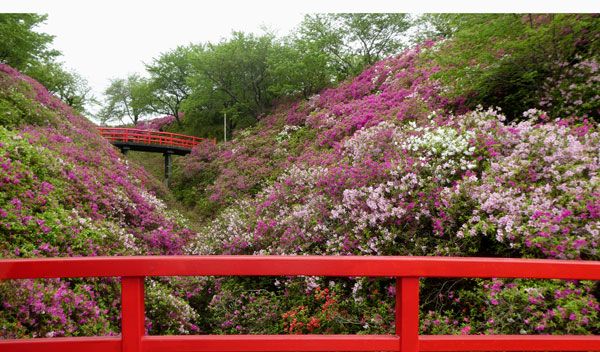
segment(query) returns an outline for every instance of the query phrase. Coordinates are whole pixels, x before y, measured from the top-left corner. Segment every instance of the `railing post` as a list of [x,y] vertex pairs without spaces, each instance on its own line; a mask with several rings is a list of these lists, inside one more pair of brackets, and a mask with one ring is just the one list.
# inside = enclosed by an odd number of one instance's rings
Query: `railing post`
[[395,323],[396,327],[396,333],[400,338],[399,352],[417,352],[419,349],[419,342],[418,338],[419,328],[419,278],[415,277],[403,277],[396,280],[396,319]]
[[145,315],[144,292],[144,277],[121,277],[121,291],[121,320],[122,352],[137,352],[141,351],[141,343],[142,337],[145,333]]

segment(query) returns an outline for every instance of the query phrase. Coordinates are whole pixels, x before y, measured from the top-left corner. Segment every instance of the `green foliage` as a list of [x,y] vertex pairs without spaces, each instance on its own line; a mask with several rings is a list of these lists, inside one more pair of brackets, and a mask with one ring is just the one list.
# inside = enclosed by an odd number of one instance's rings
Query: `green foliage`
[[[176,159],[173,170],[173,182],[171,185],[171,190],[176,199],[186,207],[194,209],[194,215],[202,219],[206,219],[211,217],[215,214],[217,210],[214,203],[208,200],[208,196],[207,187],[213,184],[219,174],[217,166],[210,162],[214,156],[209,154],[204,156],[203,160],[199,166],[202,171],[191,174],[185,169],[189,166],[186,158]],[[197,149],[194,153],[198,153]]]
[[272,80],[268,67],[268,59],[273,50],[273,36],[268,34],[260,36],[238,32],[234,32],[232,38],[216,44],[195,46],[194,67],[194,75],[190,79],[193,89],[193,93],[186,106],[186,113],[193,113],[204,117],[205,121],[215,122],[226,112],[233,128],[246,120],[257,121],[264,112],[271,106],[271,102],[274,97],[269,90]]
[[157,114],[174,115],[179,123],[180,121],[181,103],[191,94],[191,87],[186,82],[192,71],[192,62],[193,48],[186,46],[180,46],[173,50],[165,53],[145,67],[150,75],[150,79],[144,93],[143,86],[139,87],[140,91],[136,93],[147,95],[147,102],[149,110]]
[[316,130],[304,127],[300,128],[291,135],[287,143],[291,155],[301,155],[307,143],[308,142],[315,139],[317,135]]
[[415,32],[410,39],[413,44],[421,43],[427,40],[444,39],[450,38],[452,34],[456,31],[456,29],[453,23],[460,18],[461,14],[447,13],[437,13],[433,14],[429,13],[430,14],[424,14],[416,18],[413,24]]
[[58,50],[50,49],[54,36],[39,32],[35,29],[47,19],[47,15],[29,14],[25,13],[21,14],[0,14],[0,63],[4,63],[36,79],[49,90],[78,112],[85,112],[84,104],[91,102],[95,99],[90,95],[90,89],[85,79],[78,74],[65,69],[62,63],[56,61],[61,54]]
[[104,93],[106,101],[104,106],[98,114],[102,123],[114,121],[118,121],[122,124],[125,117],[129,118],[135,126],[142,116],[150,112],[150,104],[149,99],[150,93],[148,87],[148,81],[137,74],[133,74],[124,79],[114,79]]
[[299,29],[300,35],[304,41],[311,43],[321,51],[327,53],[330,64],[336,69],[339,79],[343,79],[349,76],[358,74],[367,66],[371,65],[387,56],[398,53],[404,46],[402,41],[405,33],[411,26],[412,22],[409,15],[394,13],[385,14],[381,13],[343,13],[339,14],[326,14],[306,15]]
[[211,317],[210,324],[213,331],[223,334],[241,334],[245,333],[262,334],[276,334],[281,333],[283,324],[280,318],[286,303],[281,295],[273,290],[272,280],[262,278],[216,279],[218,284],[223,289],[208,302],[208,311]]
[[191,333],[195,329],[194,325],[189,322],[198,319],[197,314],[183,298],[175,296],[167,285],[157,280],[149,279],[145,291],[147,306],[146,312],[147,316],[153,323],[149,326],[149,333],[171,334],[170,335]]
[[426,280],[422,292],[426,292],[421,309],[428,312],[421,317],[421,334],[468,334],[478,330],[488,334],[568,334],[583,335],[596,333],[600,327],[598,323],[597,303],[588,296],[593,287],[593,282],[574,282],[555,280],[496,280],[435,280]]
[[[464,15],[434,16],[427,17],[434,27],[440,28],[440,34],[451,32],[451,40],[442,43],[438,50],[431,51],[431,56],[442,69],[438,75],[443,83],[451,87],[452,96],[467,96],[470,108],[478,104],[499,106],[505,111],[510,119],[519,118],[522,112],[533,106],[539,107],[543,91],[549,89],[543,84],[549,79],[557,80],[568,66],[584,61],[589,58],[598,58],[599,41],[594,36],[600,29],[600,23],[594,15],[553,14],[549,15],[515,14]],[[578,109],[577,114],[598,113],[593,110]],[[556,105],[551,108],[552,113],[560,111],[561,107]]]
[[[364,67],[372,64],[384,57],[398,52],[403,46],[402,42],[404,33],[411,25],[410,17],[405,14],[332,14],[307,16],[296,32],[280,40],[269,32],[259,35],[237,32],[217,43],[201,43],[178,47],[163,54],[146,67],[151,77],[139,92],[140,97],[145,96],[141,108],[157,114],[165,114],[177,116],[179,124],[172,129],[181,132],[221,139],[223,135],[222,125],[224,114],[227,114],[227,129],[231,132],[253,125],[267,114],[277,103],[301,97],[306,99],[338,81],[359,73]],[[118,116],[131,115],[125,108],[115,108],[126,94],[121,93],[124,80],[115,80],[109,91],[105,92],[106,102],[101,117],[105,120]],[[179,119],[181,111],[185,113],[185,123]]]
[[328,86],[335,80],[336,72],[330,64],[328,55],[314,42],[299,37],[295,37],[276,44],[275,50],[269,59],[269,69],[273,79],[273,83],[268,90],[278,97],[287,96],[295,97],[300,96],[306,99]]
[[27,70],[27,74],[35,78],[45,87],[72,108],[79,113],[88,113],[85,108],[86,103],[95,103],[96,99],[92,94],[89,86],[87,80],[76,72],[65,69],[62,63],[45,60],[43,62],[37,63]]
[[46,20],[47,16],[35,14],[6,13],[0,15],[0,62],[5,63],[19,70],[26,70],[36,63],[48,58],[55,58],[60,54],[57,50],[50,50],[49,46],[53,40],[53,36],[43,33],[38,32],[34,29]]
[[32,92],[30,87],[23,82],[15,83],[0,73],[0,126],[4,126],[9,128],[24,124],[32,124],[39,125],[56,121],[56,117],[54,113],[47,109],[42,107],[38,104],[34,103],[31,98]]
[[[77,212],[73,212],[66,195],[62,191],[66,186],[62,173],[73,166],[60,164],[58,155],[51,150],[35,148],[27,139],[28,135],[23,136],[0,126],[0,138],[4,156],[16,161],[11,165],[19,170],[21,177],[12,182],[18,186],[8,188],[0,194],[0,208],[7,212],[0,225],[0,229],[10,229],[10,231],[0,231],[0,253],[12,253],[24,257],[51,256],[76,250],[78,253],[92,255],[92,244],[102,245],[106,241],[120,241],[118,233],[123,231],[109,222],[93,224],[89,219],[77,218]],[[80,228],[77,236],[68,235],[73,225]],[[23,203],[27,205],[27,201],[33,203],[27,208],[21,209]],[[32,198],[35,193],[37,197]]]
[[175,197],[186,206],[194,208],[194,214],[203,218],[209,218],[215,211],[213,202],[207,200],[208,195],[205,191],[206,187],[212,185],[218,175],[217,171],[213,169],[204,170],[190,179],[183,177],[178,169],[176,172],[174,169],[174,179],[176,180],[171,187]]

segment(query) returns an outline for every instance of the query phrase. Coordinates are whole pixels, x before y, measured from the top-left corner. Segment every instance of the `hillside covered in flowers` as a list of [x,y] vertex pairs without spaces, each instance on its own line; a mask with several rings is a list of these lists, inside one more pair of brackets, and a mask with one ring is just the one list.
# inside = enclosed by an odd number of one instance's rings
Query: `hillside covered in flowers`
[[[466,256],[600,260],[600,129],[600,81],[597,21],[594,16],[559,23],[564,42],[539,70],[535,91],[504,86],[512,79],[517,83],[533,74],[513,70],[529,59],[518,37],[505,51],[494,47],[465,62],[449,61],[443,53],[461,49],[460,38],[425,42],[372,65],[358,75],[306,99],[278,106],[251,128],[240,130],[229,143],[197,145],[189,156],[177,159],[172,194],[196,213],[204,226],[195,234],[180,215],[169,210],[157,196],[169,196],[142,168],[129,162],[97,134],[95,127],[46,91],[39,83],[5,65],[0,66],[0,237],[1,258],[71,256],[165,254],[184,255],[375,255]],[[198,278],[151,278],[146,281],[148,334],[255,334],[338,333],[393,334],[395,283],[392,279],[300,277],[258,278],[202,277]],[[600,287],[597,282],[546,280],[421,280],[421,334],[600,334]],[[119,332],[119,282],[110,279],[22,281],[0,283],[0,337],[106,335]],[[531,25],[549,23],[547,16],[530,17]],[[173,116],[157,120],[162,124]]]
[[[181,183],[197,185],[192,189],[180,186],[181,198],[193,201],[199,214],[208,214],[207,226],[186,249],[186,254],[373,255],[421,255],[511,257],[586,260],[599,260],[600,222],[600,136],[597,123],[599,77],[597,57],[582,59],[570,69],[579,82],[546,89],[544,104],[563,114],[554,115],[535,107],[509,117],[493,106],[468,108],[465,97],[448,94],[449,88],[436,78],[443,69],[432,59],[441,46],[430,43],[375,64],[354,79],[268,116],[254,129],[241,132],[235,141],[215,147],[199,146],[181,164]],[[426,280],[422,282],[421,329],[423,333],[600,333],[598,283],[524,280]],[[257,282],[234,279],[216,280],[221,291],[207,307],[221,317],[219,332],[344,332],[373,333],[392,332],[394,286],[391,280],[307,278]],[[568,101],[573,95],[590,95],[586,104]],[[564,91],[562,96],[554,95],[552,88]]]
[[[184,244],[194,235],[182,217],[168,210],[165,204],[156,195],[165,195],[166,190],[157,182],[148,177],[144,170],[127,162],[120,153],[98,134],[95,126],[52,95],[37,82],[6,65],[0,65],[0,258],[30,258],[35,257],[164,254],[182,254]],[[38,281],[24,280],[0,282],[0,336],[7,338],[22,336],[45,337],[71,335],[109,334],[119,331],[119,282],[114,278],[93,280],[54,280]],[[177,311],[182,308],[168,284],[151,283],[148,294],[151,301],[159,302],[165,311]]]

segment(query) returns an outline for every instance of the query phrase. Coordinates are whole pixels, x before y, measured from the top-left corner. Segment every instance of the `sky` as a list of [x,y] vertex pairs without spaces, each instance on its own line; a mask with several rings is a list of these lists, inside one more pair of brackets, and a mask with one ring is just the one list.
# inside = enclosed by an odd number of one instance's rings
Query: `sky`
[[[203,42],[216,42],[228,36],[234,30],[260,34],[265,26],[283,36],[299,24],[305,13],[343,12],[572,12],[600,10],[599,6],[589,7],[594,1],[580,0],[563,1],[559,0],[530,1],[514,0],[477,2],[466,0],[443,1],[439,0],[421,0],[417,2],[394,0],[278,0],[215,0],[209,1],[195,0],[1,0],[0,12],[35,12],[48,14],[47,22],[39,27],[39,31],[55,35],[54,47],[63,53],[62,59],[67,67],[78,73],[86,79],[96,97],[101,98],[104,90],[113,78],[123,77],[135,72],[144,73],[144,66],[162,53],[181,45]],[[91,111],[98,110],[90,106]]]
[[[264,26],[271,28],[281,35],[288,34],[302,19],[302,13],[268,12],[261,13],[255,8],[238,4],[235,11],[225,3],[218,3],[209,7],[194,6],[183,8],[176,6],[155,5],[143,4],[123,0],[119,6],[81,6],[76,9],[59,7],[48,8],[48,18],[45,25],[39,27],[39,31],[55,35],[54,47],[62,52],[62,59],[68,68],[77,72],[86,79],[96,97],[102,97],[102,93],[113,78],[126,77],[129,73],[144,73],[144,63],[149,63],[162,53],[181,45],[203,42],[216,42],[230,35],[234,29],[246,32],[261,33]],[[81,11],[82,15],[74,15],[75,11]]]

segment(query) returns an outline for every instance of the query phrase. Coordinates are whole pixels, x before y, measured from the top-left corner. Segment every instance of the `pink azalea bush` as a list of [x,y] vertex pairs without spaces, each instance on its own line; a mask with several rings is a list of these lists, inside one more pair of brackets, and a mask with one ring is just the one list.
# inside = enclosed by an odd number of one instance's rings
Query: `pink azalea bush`
[[[432,50],[424,46],[375,64],[355,79],[263,120],[253,131],[203,155],[199,151],[187,157],[187,178],[209,170],[212,175],[204,195],[223,211],[207,223],[201,236],[185,248],[188,254],[449,255],[458,256],[498,256],[564,259],[600,259],[597,249],[600,229],[599,157],[600,131],[593,119],[553,116],[533,108],[510,124],[499,109],[490,108],[467,111],[459,103],[442,97],[444,89],[431,76],[438,70],[419,58],[422,50]],[[423,303],[422,332],[461,334],[486,333],[599,333],[598,298],[592,282],[485,281],[473,280],[441,286],[434,280],[426,280],[423,293],[440,292]],[[391,333],[394,309],[375,309],[389,306],[391,281],[331,280],[324,278],[299,279],[307,292],[293,295],[287,289],[299,282],[288,278],[273,289],[272,282],[261,285],[230,281],[219,295],[226,297],[233,291],[265,292],[259,299],[270,301],[272,313],[285,309],[286,332],[304,331],[314,316],[302,299],[328,287],[336,292],[339,320],[312,329],[335,332]],[[240,331],[253,331],[250,323],[240,324]],[[291,298],[283,304],[280,295]]]
[[[135,128],[139,129],[155,131],[163,131],[164,128],[172,124],[177,120],[175,116],[171,115],[167,115],[165,116],[148,120],[144,120],[139,122],[135,127]],[[183,113],[179,113],[179,119],[183,119]]]
[[[127,162],[118,151],[99,135],[94,125],[75,113],[38,83],[5,65],[0,65],[0,104],[3,118],[0,130],[0,258],[73,256],[164,254],[181,254],[183,246],[193,236],[182,217],[168,210],[166,206],[155,194],[166,192],[146,174],[144,170]],[[60,280],[1,282],[0,287],[0,337],[35,336],[95,335],[112,334],[119,331],[119,286],[115,279],[97,280]],[[187,303],[173,298],[164,309],[175,313],[174,326],[157,326],[164,330],[189,330],[194,328],[193,315],[185,313]],[[159,292],[172,297],[173,289],[166,283]],[[149,297],[158,297],[155,291],[151,285]],[[149,314],[151,322],[163,314]],[[163,300],[158,298],[151,301],[151,305]]]
[[[195,254],[441,255],[547,258],[599,260],[598,239],[600,229],[599,158],[600,133],[594,116],[572,116],[530,109],[520,119],[508,118],[499,109],[489,107],[466,111],[462,98],[448,100],[445,87],[432,77],[440,70],[421,55],[436,48],[429,43],[375,64],[359,76],[300,103],[280,107],[253,128],[240,132],[232,142],[201,145],[179,161],[176,188],[208,220],[198,235],[190,231],[181,217],[171,212],[149,189],[160,190],[142,170],[121,160],[120,154],[97,135],[92,125],[69,110],[35,82],[4,65],[0,74],[0,119],[7,128],[0,128],[0,181],[3,188],[0,199],[1,256],[10,257],[77,255]],[[394,280],[362,278],[154,278],[147,281],[147,328],[150,333],[379,333],[394,333]],[[421,333],[446,334],[600,333],[597,283],[523,280],[422,280]],[[103,280],[22,281],[14,285],[0,284],[0,328],[3,336],[54,336],[116,333],[118,329],[118,282]],[[576,86],[567,100],[588,94],[593,81],[577,75],[594,69],[586,65],[572,72],[585,86],[580,96]]]
[[[427,80],[437,69],[419,66],[416,61],[420,49],[416,48],[396,58],[377,63],[356,78],[335,89],[329,89],[305,102],[277,109],[272,115],[265,117],[257,127],[241,132],[243,138],[235,139],[219,150],[212,151],[211,164],[216,170],[216,176],[207,183],[207,198],[216,205],[230,204],[231,200],[239,198],[239,193],[254,194],[264,187],[266,179],[272,179],[288,165],[312,158],[323,158],[329,148],[339,144],[341,139],[352,134],[360,128],[372,126],[392,116],[401,120],[405,118],[425,118],[430,111],[446,106],[450,102],[434,93],[441,89],[437,83]],[[205,157],[193,153],[180,165],[184,170],[184,182],[202,173],[203,169],[198,169],[196,159]]]
[[600,96],[598,93],[600,90],[600,65],[597,58],[592,57],[584,59],[578,56],[578,62],[574,64],[566,62],[555,62],[556,71],[561,73],[556,77],[549,77],[544,84],[543,89],[545,93],[540,103],[541,107],[560,115],[565,116],[581,116],[590,111],[594,112],[596,117],[600,112]]

